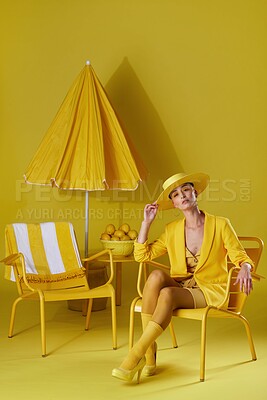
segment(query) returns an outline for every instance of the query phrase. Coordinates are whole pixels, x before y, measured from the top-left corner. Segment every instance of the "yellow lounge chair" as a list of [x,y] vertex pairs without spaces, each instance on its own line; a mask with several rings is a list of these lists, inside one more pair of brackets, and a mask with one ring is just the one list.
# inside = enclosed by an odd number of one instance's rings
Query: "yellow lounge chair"
[[[85,329],[89,330],[89,325],[93,299],[106,297],[111,299],[112,328],[113,348],[117,349],[116,314],[115,291],[111,283],[114,275],[112,254],[110,250],[104,250],[86,259],[81,260],[73,227],[71,223],[65,222],[44,222],[46,223],[26,224],[20,223],[7,225],[5,232],[7,258],[1,261],[6,264],[5,278],[15,281],[17,286],[19,296],[13,303],[8,337],[12,337],[17,304],[23,300],[36,300],[40,302],[41,337],[42,349],[42,356],[46,355],[45,303],[53,301],[81,299],[88,299],[88,305]],[[91,261],[108,252],[110,259],[110,276],[105,284],[92,289],[88,285],[86,271]]]
[[[224,304],[222,308],[212,306],[208,306],[204,308],[192,309],[178,309],[173,311],[173,317],[177,317],[197,320],[201,320],[201,338],[200,361],[200,381],[205,381],[205,375],[206,338],[207,320],[208,317],[217,318],[234,318],[239,320],[243,323],[245,327],[252,356],[252,360],[256,360],[256,354],[248,321],[242,314],[243,309],[248,296],[239,290],[239,286],[234,284],[239,268],[235,267],[229,260],[229,271],[227,287]],[[155,268],[161,268],[169,272],[169,267],[155,261],[149,261],[144,263],[140,263],[137,284],[137,289],[139,296],[133,299],[130,309],[129,344],[129,348],[133,347],[134,337],[134,324],[135,312],[141,312],[142,308],[142,287],[143,283],[147,278],[149,265]],[[256,271],[259,263],[263,248],[263,241],[256,237],[238,237],[244,247],[247,253],[254,263],[254,272],[251,274],[253,279],[258,281],[263,277],[257,274]],[[173,347],[178,347],[172,321],[169,326],[172,339]]]

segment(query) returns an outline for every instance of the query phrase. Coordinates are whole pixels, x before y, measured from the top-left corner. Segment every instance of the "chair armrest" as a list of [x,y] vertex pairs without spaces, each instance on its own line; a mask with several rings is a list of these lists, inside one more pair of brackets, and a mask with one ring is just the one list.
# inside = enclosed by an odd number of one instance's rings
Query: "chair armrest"
[[148,276],[147,271],[147,266],[150,265],[156,268],[160,268],[164,270],[170,270],[170,267],[152,260],[148,260],[148,261],[141,262],[139,265],[138,275],[137,282],[137,291],[140,297],[144,296],[143,295],[143,289],[144,283],[142,286],[142,278],[144,275],[144,282],[145,282]]
[[[252,271],[251,274],[252,279],[255,280],[260,281],[261,279],[265,279],[265,277]],[[241,271],[239,270],[242,268],[234,266],[229,270],[229,275],[231,272],[231,276],[233,272]]]
[[170,268],[170,267],[164,264],[151,260],[147,261],[146,261],[143,263],[156,267],[161,268],[165,270],[168,270],[169,272]]
[[[231,289],[232,283],[232,281],[236,279],[236,276],[233,276],[234,273],[238,273],[239,272],[241,268],[239,267],[234,266],[229,270],[228,274],[228,278],[227,283],[225,296],[223,301],[219,307],[217,308],[225,308],[226,304],[228,307],[228,305],[230,298],[231,293],[233,293],[233,289]],[[261,278],[265,279],[264,277],[260,275],[253,272],[251,272],[252,279],[255,280],[260,281]],[[236,289],[234,289],[234,293],[239,292],[239,285],[236,285]]]
[[[28,282],[26,272],[26,266],[24,256],[22,253],[15,253],[6,257],[0,261],[1,262],[2,262],[6,265],[12,266],[15,268],[17,268],[16,266],[14,267],[14,263],[18,260],[20,259],[22,268],[22,273],[23,281],[30,291],[35,291],[30,285]],[[17,276],[18,274],[18,269],[17,271]],[[17,283],[18,285],[18,282]]]
[[261,281],[259,280],[264,279],[265,279],[265,277],[261,275],[257,274],[253,272],[251,272],[251,276],[253,280]]
[[15,253],[13,254],[12,254],[8,256],[1,260],[0,261],[0,262],[5,264],[6,265],[12,266],[14,262],[18,259],[20,259],[21,256],[24,256],[20,253]]
[[89,262],[94,260],[100,257],[105,254],[109,253],[109,256],[110,254],[112,258],[112,253],[110,249],[104,249],[106,250],[101,250],[101,251],[94,254],[88,257],[82,259],[82,262]]
[[88,264],[94,260],[98,260],[97,259],[105,254],[109,254],[110,270],[110,275],[108,280],[106,283],[106,284],[111,283],[114,277],[114,268],[112,251],[110,249],[106,249],[96,253],[89,257],[85,258],[82,259],[82,261],[85,265],[86,271],[88,271]]

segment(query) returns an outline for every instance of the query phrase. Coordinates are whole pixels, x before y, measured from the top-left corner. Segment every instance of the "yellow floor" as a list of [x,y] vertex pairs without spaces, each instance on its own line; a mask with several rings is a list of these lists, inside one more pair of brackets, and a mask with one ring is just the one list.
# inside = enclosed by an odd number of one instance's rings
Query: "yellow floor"
[[[258,358],[257,362],[251,362],[249,349],[243,328],[237,321],[209,321],[206,379],[204,383],[199,383],[199,341],[200,335],[199,322],[174,319],[174,323],[180,347],[176,349],[171,348],[170,334],[167,330],[158,340],[158,370],[156,375],[149,378],[143,377],[140,384],[127,384],[111,377],[112,368],[119,365],[128,350],[128,322],[129,306],[132,294],[124,292],[122,306],[117,307],[118,329],[118,341],[119,347],[116,351],[112,350],[111,327],[109,303],[106,310],[93,312],[91,322],[91,330],[84,332],[85,319],[78,312],[70,311],[65,303],[49,304],[47,308],[47,348],[49,355],[45,358],[40,357],[40,332],[38,322],[37,304],[20,304],[15,325],[15,336],[9,340],[7,336],[10,308],[15,292],[8,283],[1,292],[0,357],[0,387],[2,399],[37,399],[41,400],[82,399],[100,400],[115,399],[191,399],[196,398],[200,399],[213,398],[217,400],[224,399],[266,399],[267,383],[267,365],[266,306],[262,306],[261,313],[255,312],[252,301],[247,306],[246,313],[251,323]],[[136,329],[137,336],[140,332],[140,320]]]

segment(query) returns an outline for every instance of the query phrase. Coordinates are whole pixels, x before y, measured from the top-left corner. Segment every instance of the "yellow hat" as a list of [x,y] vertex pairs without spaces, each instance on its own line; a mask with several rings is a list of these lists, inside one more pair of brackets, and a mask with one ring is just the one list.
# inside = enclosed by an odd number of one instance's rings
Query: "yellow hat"
[[174,207],[172,201],[169,197],[169,194],[176,188],[186,183],[192,183],[198,194],[204,191],[208,184],[210,179],[208,175],[203,173],[197,173],[191,174],[179,173],[172,176],[166,180],[163,184],[163,191],[158,198],[156,202],[159,206],[159,210],[166,210]]

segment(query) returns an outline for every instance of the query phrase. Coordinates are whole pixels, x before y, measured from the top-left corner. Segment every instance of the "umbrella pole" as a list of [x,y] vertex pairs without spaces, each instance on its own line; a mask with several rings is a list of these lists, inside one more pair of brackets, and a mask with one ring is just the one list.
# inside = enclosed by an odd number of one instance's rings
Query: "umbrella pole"
[[89,191],[86,191],[85,194],[85,258],[88,257],[88,246],[89,228]]

